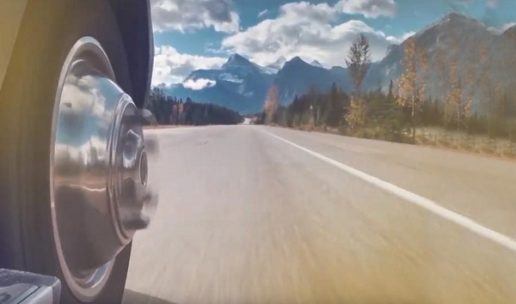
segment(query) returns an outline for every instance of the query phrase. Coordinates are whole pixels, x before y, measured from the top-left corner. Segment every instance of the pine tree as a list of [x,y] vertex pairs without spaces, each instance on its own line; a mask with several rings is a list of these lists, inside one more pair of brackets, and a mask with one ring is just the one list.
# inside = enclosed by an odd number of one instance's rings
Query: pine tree
[[342,115],[342,106],[340,102],[341,98],[341,93],[339,89],[334,82],[331,88],[327,109],[326,119],[325,123],[329,126],[334,127],[339,125]]
[[392,79],[391,79],[389,84],[388,95],[388,99],[390,100],[394,100],[394,83]]

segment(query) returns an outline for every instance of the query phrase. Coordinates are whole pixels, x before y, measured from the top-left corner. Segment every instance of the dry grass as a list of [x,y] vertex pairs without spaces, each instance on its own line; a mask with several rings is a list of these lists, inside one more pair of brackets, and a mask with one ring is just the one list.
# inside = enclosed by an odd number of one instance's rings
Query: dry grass
[[416,135],[416,143],[419,144],[429,145],[477,153],[492,155],[509,158],[516,158],[516,143],[506,139],[495,138],[491,138],[487,136],[479,135],[473,135],[458,131],[452,131],[441,128],[431,127],[426,127],[424,128],[418,128]]

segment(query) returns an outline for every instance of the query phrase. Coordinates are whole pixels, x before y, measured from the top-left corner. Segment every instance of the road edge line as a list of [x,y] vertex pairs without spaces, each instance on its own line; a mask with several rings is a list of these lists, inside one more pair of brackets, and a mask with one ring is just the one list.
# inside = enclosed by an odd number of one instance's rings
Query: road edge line
[[510,237],[486,227],[470,218],[454,211],[448,209],[429,199],[414,193],[388,182],[347,165],[319,153],[311,150],[270,132],[262,129],[261,131],[268,135],[294,147],[322,161],[332,165],[361,180],[379,188],[404,200],[429,211],[449,221],[461,226],[478,235],[496,243],[516,253],[516,241]]

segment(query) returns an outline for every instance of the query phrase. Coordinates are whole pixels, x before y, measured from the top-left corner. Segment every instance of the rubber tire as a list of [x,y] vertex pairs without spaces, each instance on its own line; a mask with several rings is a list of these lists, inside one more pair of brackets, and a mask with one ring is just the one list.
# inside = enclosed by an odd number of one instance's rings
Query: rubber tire
[[[126,92],[131,93],[127,59],[116,20],[107,0],[33,0],[28,3],[0,96],[0,267],[23,270],[60,277],[62,284],[62,303],[81,303],[72,295],[63,278],[56,254],[52,233],[50,206],[49,163],[52,116],[59,75],[66,56],[76,41],[81,37],[90,36],[98,40],[108,55],[114,68],[118,83]],[[94,303],[120,303],[123,295],[131,248],[130,244],[117,257],[111,276],[104,289]]]

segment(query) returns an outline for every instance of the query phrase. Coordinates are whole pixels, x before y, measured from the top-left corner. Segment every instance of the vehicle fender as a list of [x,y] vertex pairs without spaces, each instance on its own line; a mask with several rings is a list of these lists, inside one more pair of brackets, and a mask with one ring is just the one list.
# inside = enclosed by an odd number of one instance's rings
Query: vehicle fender
[[152,74],[154,51],[153,35],[150,4],[148,0],[111,0],[113,9],[115,13],[127,55],[132,88],[124,88],[132,97],[136,105],[142,108],[148,95]]
[[0,0],[0,90],[1,90],[5,76],[10,60],[21,22],[26,8],[27,0],[18,0],[14,1],[10,0]]

